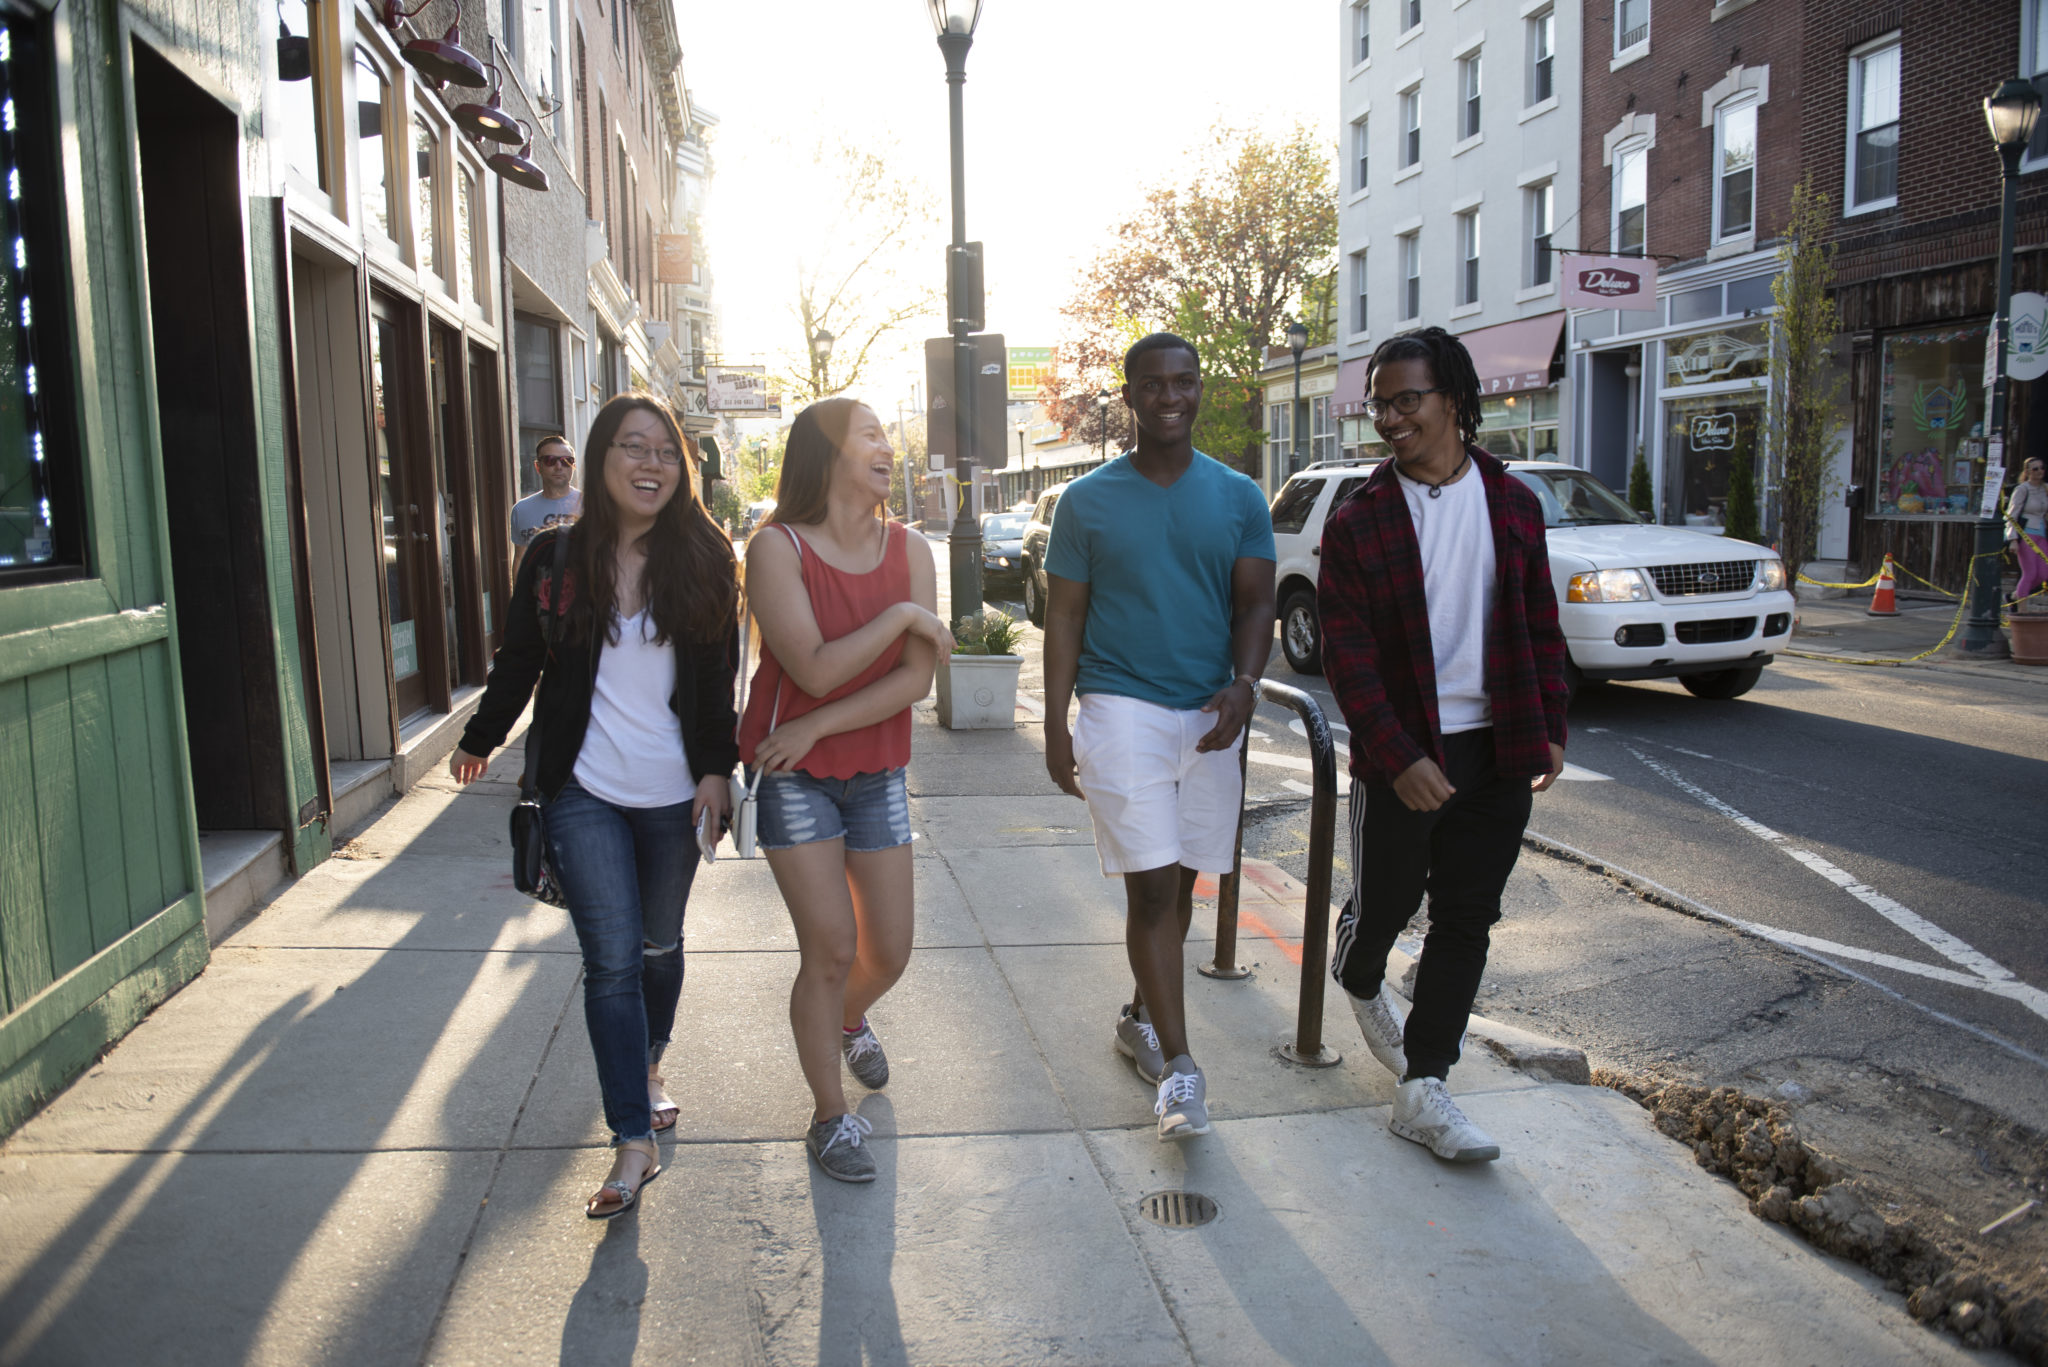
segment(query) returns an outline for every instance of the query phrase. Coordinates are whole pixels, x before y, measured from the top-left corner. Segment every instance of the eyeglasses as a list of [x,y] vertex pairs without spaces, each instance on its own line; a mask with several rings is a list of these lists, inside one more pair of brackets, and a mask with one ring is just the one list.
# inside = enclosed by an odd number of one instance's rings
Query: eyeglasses
[[537,458],[539,464],[552,468],[567,467],[575,466],[575,457],[563,455],[541,456]]
[[1451,392],[1443,387],[1423,389],[1409,389],[1398,392],[1384,399],[1370,398],[1365,401],[1363,407],[1368,418],[1376,420],[1391,411],[1402,415],[1411,415],[1417,411],[1424,395]]
[[651,457],[666,466],[680,465],[684,453],[676,447],[670,446],[656,448],[637,442],[614,442],[611,447],[633,460],[640,461]]

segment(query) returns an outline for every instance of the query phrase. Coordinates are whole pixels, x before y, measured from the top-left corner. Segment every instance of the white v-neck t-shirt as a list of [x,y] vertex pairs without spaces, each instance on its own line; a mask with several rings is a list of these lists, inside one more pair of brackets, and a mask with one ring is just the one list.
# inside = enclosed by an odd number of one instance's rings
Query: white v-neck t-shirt
[[669,704],[676,685],[677,656],[673,643],[655,644],[655,628],[646,610],[617,621],[619,641],[603,643],[593,687],[588,725],[572,777],[586,792],[615,806],[633,808],[666,807],[690,800],[696,793],[679,720]]
[[1487,496],[1479,470],[1469,463],[1464,474],[1431,498],[1431,485],[1397,474],[1419,544],[1428,619],[1435,668],[1440,731],[1447,734],[1490,726],[1492,718],[1485,674],[1487,632],[1494,606],[1496,561]]

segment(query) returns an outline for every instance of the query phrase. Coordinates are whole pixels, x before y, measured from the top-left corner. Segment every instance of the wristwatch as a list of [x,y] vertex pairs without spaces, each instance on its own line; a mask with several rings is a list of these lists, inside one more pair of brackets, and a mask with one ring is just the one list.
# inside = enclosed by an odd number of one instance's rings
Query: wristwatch
[[1239,682],[1248,683],[1255,699],[1259,698],[1261,682],[1258,677],[1247,674],[1239,674],[1234,678],[1232,686]]

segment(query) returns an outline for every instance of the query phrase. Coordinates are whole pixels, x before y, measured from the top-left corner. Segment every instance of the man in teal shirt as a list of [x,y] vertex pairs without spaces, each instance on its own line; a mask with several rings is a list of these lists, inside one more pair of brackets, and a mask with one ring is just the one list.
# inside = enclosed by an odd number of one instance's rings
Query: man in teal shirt
[[[1253,481],[1193,449],[1192,432],[1202,393],[1199,359],[1191,343],[1157,332],[1135,343],[1125,358],[1122,394],[1138,432],[1135,449],[1072,483],[1059,500],[1046,557],[1048,592],[1045,629],[1046,758],[1053,782],[1088,803],[1103,873],[1124,878],[1127,902],[1126,944],[1137,990],[1116,1025],[1116,1046],[1156,1088],[1161,1140],[1207,1134],[1206,1079],[1191,1057],[1186,1036],[1182,945],[1190,925],[1197,873],[1231,869],[1243,784],[1237,752],[1273,640],[1275,545],[1267,506]],[[1077,692],[1080,699],[1071,732],[1067,718]]]

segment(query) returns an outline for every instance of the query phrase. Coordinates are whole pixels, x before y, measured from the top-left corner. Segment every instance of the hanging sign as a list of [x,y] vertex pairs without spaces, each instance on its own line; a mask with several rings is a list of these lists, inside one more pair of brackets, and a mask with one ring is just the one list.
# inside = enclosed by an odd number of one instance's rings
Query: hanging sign
[[1654,259],[1636,256],[1596,256],[1563,254],[1563,303],[1568,307],[1634,310],[1654,310],[1657,305],[1657,264]]
[[693,264],[693,244],[691,236],[686,234],[655,234],[656,282],[664,284],[692,284]]
[[2034,292],[2022,292],[2011,296],[2009,310],[2010,347],[2007,363],[2007,375],[2011,380],[2032,381],[2048,373],[2048,296]]
[[769,407],[768,383],[764,366],[740,366],[706,367],[709,411],[716,413],[765,414]]

